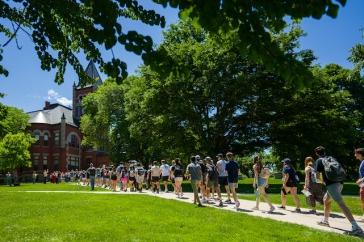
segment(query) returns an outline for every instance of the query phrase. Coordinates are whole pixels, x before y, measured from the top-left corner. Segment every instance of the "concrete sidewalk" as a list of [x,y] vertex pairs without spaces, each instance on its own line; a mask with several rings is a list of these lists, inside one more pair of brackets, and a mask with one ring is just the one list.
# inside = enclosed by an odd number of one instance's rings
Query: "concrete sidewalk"
[[[260,205],[260,210],[251,210],[255,205],[255,201],[239,199],[240,203],[240,207],[238,211],[235,208],[235,204],[226,204],[225,202],[223,207],[218,207],[218,201],[211,201],[203,206],[210,207],[217,209],[227,210],[233,212],[244,213],[248,215],[268,218],[279,221],[297,224],[320,230],[344,234],[345,231],[351,231],[351,225],[344,215],[339,213],[332,213],[330,219],[329,218],[330,227],[321,226],[316,223],[323,218],[323,211],[317,211],[318,215],[308,213],[308,209],[302,209],[301,213],[294,212],[295,208],[287,205],[285,210],[276,208],[280,205],[274,204],[276,210],[272,213],[268,213],[269,208],[268,204],[261,202]],[[147,195],[172,200],[176,200],[180,202],[193,203],[193,193],[184,193],[183,197],[179,198],[172,192],[164,193],[166,192],[161,192],[158,194],[145,190],[141,193],[137,192],[121,192],[99,191],[95,192],[85,191],[27,191],[25,192],[60,193],[76,193],[120,195]],[[359,225],[364,229],[364,223],[358,221]],[[361,218],[355,216],[357,220]]]

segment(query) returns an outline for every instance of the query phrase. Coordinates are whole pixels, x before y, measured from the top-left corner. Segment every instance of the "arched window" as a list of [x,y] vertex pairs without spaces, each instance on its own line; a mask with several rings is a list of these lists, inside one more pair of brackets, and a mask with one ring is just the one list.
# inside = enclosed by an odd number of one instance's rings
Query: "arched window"
[[49,134],[48,133],[44,133],[43,140],[43,144],[44,146],[48,146],[49,140]]
[[69,146],[77,148],[79,147],[79,140],[76,134],[70,134],[68,140],[68,142]]
[[40,138],[41,134],[40,131],[37,130],[33,132],[33,135],[35,139],[36,140],[35,145],[39,145],[40,143]]

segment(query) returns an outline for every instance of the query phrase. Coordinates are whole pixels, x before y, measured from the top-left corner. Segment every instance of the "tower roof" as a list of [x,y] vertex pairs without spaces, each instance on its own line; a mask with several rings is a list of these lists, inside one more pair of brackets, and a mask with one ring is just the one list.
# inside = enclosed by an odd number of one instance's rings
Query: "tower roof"
[[[85,72],[88,76],[94,80],[95,80],[95,83],[93,84],[89,84],[83,87],[89,87],[94,85],[96,86],[100,86],[102,84],[102,80],[93,61],[90,61],[85,70]],[[78,84],[77,87],[80,87],[80,84]]]

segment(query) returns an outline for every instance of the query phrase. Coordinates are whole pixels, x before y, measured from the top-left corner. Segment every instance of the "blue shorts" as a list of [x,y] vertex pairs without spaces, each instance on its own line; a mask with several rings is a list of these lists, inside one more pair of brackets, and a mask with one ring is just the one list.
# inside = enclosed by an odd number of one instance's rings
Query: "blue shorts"
[[343,201],[343,199],[341,193],[341,192],[343,188],[343,184],[341,183],[334,183],[327,186],[326,185],[327,190],[326,195],[328,195],[328,197],[332,198],[335,202],[339,203]]
[[267,180],[261,177],[258,177],[257,185],[260,186],[261,186],[265,187],[267,184]]

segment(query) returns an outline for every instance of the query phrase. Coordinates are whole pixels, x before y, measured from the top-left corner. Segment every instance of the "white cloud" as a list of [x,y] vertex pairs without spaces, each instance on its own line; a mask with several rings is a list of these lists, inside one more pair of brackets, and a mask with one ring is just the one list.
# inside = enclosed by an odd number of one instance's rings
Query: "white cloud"
[[46,99],[50,101],[54,101],[60,104],[65,106],[70,107],[72,106],[72,100],[71,100],[67,98],[62,96],[58,93],[52,89],[50,89],[49,91],[48,89],[48,94]]

